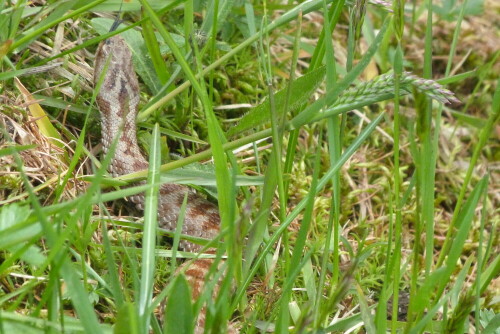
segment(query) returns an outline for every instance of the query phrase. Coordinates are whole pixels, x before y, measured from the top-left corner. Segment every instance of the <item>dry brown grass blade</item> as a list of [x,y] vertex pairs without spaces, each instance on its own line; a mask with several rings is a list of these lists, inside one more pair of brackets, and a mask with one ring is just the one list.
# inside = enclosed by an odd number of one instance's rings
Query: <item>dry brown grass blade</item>
[[19,91],[20,91],[29,110],[31,115],[35,120],[36,124],[41,132],[49,141],[53,145],[62,149],[65,147],[61,140],[61,136],[59,132],[55,128],[50,121],[47,114],[21,82],[18,78],[14,78],[15,84]]

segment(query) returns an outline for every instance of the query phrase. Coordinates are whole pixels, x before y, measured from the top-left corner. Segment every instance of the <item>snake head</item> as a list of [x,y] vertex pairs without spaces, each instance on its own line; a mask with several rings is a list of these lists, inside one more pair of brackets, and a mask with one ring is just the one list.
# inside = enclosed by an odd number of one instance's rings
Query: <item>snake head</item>
[[137,111],[137,106],[140,100],[138,79],[135,73],[130,49],[123,38],[119,36],[114,36],[100,43],[96,55],[95,61],[94,84],[98,90],[97,95],[97,102],[103,118],[109,127],[114,121],[129,118],[128,123],[135,122],[135,118]]
[[134,72],[133,68],[131,51],[123,38],[117,35],[115,35],[101,42],[98,48],[95,59],[94,84],[97,85],[97,83],[103,74],[104,76],[104,80],[103,85],[106,86],[108,82],[117,79],[119,73],[125,71]]

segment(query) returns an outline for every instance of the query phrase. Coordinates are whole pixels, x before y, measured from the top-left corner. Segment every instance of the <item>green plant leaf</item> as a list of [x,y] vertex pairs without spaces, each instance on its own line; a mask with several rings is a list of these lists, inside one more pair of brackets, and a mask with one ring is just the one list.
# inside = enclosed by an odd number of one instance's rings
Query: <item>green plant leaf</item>
[[[325,67],[320,67],[291,82],[291,96],[289,104],[289,108],[286,112],[298,109],[300,105],[308,101],[313,93],[321,83],[325,75]],[[246,130],[254,128],[270,120],[270,106],[269,99],[267,99],[262,103],[254,108],[244,116],[236,126],[230,129],[227,134],[229,137]],[[276,106],[284,106],[287,96],[287,87],[275,93],[274,97]],[[278,116],[280,119],[285,111],[281,108],[277,108]]]
[[0,157],[1,157],[13,154],[15,152],[19,153],[20,152],[32,149],[37,147],[37,146],[33,144],[31,145],[13,145],[9,147],[1,149],[0,150]]
[[191,302],[191,296],[188,284],[184,276],[185,275],[178,275],[175,280],[169,297],[168,298],[165,316],[165,323],[164,334],[188,334],[193,333],[193,326],[194,322],[193,309]]
[[[445,264],[447,269],[447,273],[446,277],[450,277],[452,272],[455,267],[459,257],[461,256],[464,243],[471,228],[474,215],[477,204],[487,187],[487,182],[488,180],[485,176],[476,186],[465,203],[463,208],[458,217],[456,226],[459,228],[452,244]],[[443,290],[447,280],[442,280],[439,294]]]
[[444,267],[441,267],[432,272],[425,281],[421,288],[420,288],[415,296],[416,300],[415,301],[415,312],[418,313],[422,312],[429,303],[429,299],[431,298],[434,287],[438,285],[441,280],[446,280],[445,276],[446,271]]
[[148,184],[152,186],[145,192],[144,229],[142,244],[142,263],[140,285],[139,307],[140,327],[144,332],[148,331],[151,313],[147,310],[150,308],[153,290],[155,267],[155,258],[156,236],[158,221],[158,211],[159,189],[161,155],[160,144],[159,127],[157,123],[153,131],[149,161]]
[[118,311],[117,319],[114,327],[113,334],[134,334],[138,333],[138,321],[137,314],[135,311],[135,306],[129,302],[125,302],[122,306]]
[[31,212],[27,206],[20,206],[14,203],[15,204],[3,206],[0,212],[0,249],[5,249],[11,247],[16,244],[28,241],[40,234],[42,230],[40,224],[34,224],[26,225],[24,222]]
[[[496,314],[492,318],[487,320],[487,323],[483,324],[484,329],[481,334],[499,334],[500,332],[500,314]],[[485,320],[481,319],[481,323],[486,322]],[[494,314],[491,310],[487,313],[491,312],[493,314]],[[482,314],[487,312],[480,312],[482,313]]]
[[490,264],[482,273],[481,275],[481,279],[480,292],[483,293],[489,285],[492,280],[499,275],[500,271],[500,255],[497,255],[497,256]]
[[453,110],[450,110],[451,115],[452,115],[458,120],[469,125],[476,127],[476,128],[481,129],[485,127],[487,121],[481,118],[477,117],[457,111]]
[[[206,186],[216,186],[216,177],[214,172],[194,169],[192,168],[181,168],[183,169],[178,169],[161,174],[161,183],[167,183],[190,184]],[[263,176],[256,176],[236,175],[236,186],[263,185]]]
[[[7,249],[9,252],[14,253],[22,248],[41,233],[41,228],[39,224],[25,227],[22,224],[30,214],[30,210],[25,206],[21,206],[15,203],[4,207],[0,210],[0,249]],[[41,252],[39,247],[31,245],[20,255],[21,259],[32,265],[40,266],[44,263],[46,259]]]
[[366,297],[364,296],[363,291],[360,285],[356,284],[356,288],[359,304],[360,302],[361,317],[363,320],[364,325],[366,332],[370,334],[374,334],[377,332],[376,329],[374,322],[374,316],[371,314]]

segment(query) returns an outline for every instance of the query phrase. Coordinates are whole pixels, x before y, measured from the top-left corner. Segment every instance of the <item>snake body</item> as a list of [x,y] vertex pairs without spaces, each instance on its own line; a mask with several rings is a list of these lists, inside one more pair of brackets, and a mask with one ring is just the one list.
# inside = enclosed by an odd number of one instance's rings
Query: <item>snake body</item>
[[[138,81],[132,62],[131,51],[121,36],[113,36],[103,42],[99,45],[95,60],[94,81],[96,86],[101,77],[103,81],[97,96],[97,102],[101,117],[103,150],[105,154],[109,152],[112,142],[117,139],[115,150],[110,165],[109,170],[114,177],[143,170],[148,168],[148,162],[142,154],[137,142],[136,133],[136,122],[137,108],[140,98]],[[187,235],[209,239],[216,237],[220,231],[220,218],[217,206],[208,201],[185,186],[176,184],[162,184],[159,191],[158,216],[159,226],[169,230],[175,230],[181,205],[187,191],[188,197],[182,233]],[[205,277],[213,261],[209,259],[198,259],[191,264],[184,273],[191,287],[193,299],[197,299],[204,284]],[[181,249],[191,252],[198,252],[202,246],[183,240],[180,244]],[[144,209],[144,194],[139,194],[129,198],[140,211]],[[205,315],[202,311],[196,324],[195,332],[203,333]]]

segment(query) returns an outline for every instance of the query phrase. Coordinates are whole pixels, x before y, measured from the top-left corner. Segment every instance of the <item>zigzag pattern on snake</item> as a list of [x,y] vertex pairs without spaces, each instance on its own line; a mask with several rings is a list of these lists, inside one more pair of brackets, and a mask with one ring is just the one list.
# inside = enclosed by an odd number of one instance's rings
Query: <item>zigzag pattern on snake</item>
[[[123,175],[143,170],[148,168],[148,163],[142,154],[137,143],[136,132],[136,122],[137,108],[139,101],[139,83],[133,67],[130,49],[121,36],[113,36],[103,42],[99,45],[95,60],[94,83],[98,82],[99,78],[103,75],[103,82],[97,97],[97,101],[101,116],[103,150],[105,154],[109,151],[111,143],[118,137],[114,154],[109,169],[113,176]],[[220,233],[220,219],[217,206],[195,193],[186,186],[175,184],[162,184],[159,191],[158,216],[159,226],[164,229],[175,230],[181,205],[188,191],[188,199],[182,233],[188,235],[208,239],[212,239]],[[186,277],[191,287],[193,298],[197,299],[204,284],[205,277],[213,261],[209,259],[198,259],[192,263],[185,272]],[[202,246],[182,240],[180,246],[183,250],[191,252],[198,252]],[[129,198],[140,210],[144,209],[144,194],[139,194]],[[203,333],[205,313],[201,312],[196,325],[195,333]]]

